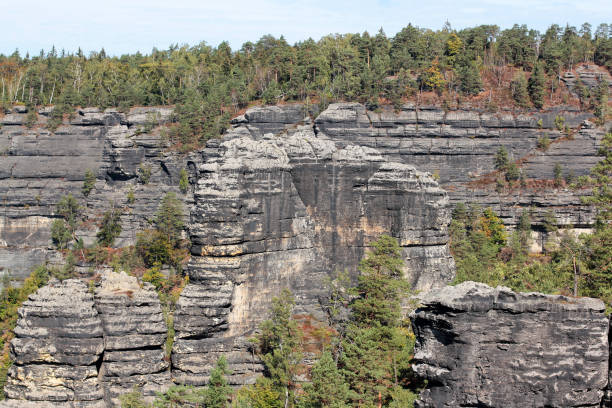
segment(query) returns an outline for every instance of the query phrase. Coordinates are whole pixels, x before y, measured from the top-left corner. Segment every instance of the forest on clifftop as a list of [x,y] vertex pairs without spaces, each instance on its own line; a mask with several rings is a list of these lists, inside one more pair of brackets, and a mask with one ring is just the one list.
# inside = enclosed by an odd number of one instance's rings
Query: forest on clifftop
[[[607,105],[605,81],[596,89],[586,86],[578,79],[575,92],[569,93],[560,81],[562,72],[572,71],[581,63],[595,64],[601,68],[600,79],[607,79],[612,66],[612,26],[603,23],[596,28],[585,22],[581,27],[551,25],[544,34],[520,24],[504,30],[495,25],[485,25],[455,31],[448,24],[439,30],[424,29],[409,25],[390,38],[381,30],[375,34],[333,34],[316,41],[309,39],[291,45],[282,37],[264,36],[256,42],[247,42],[238,50],[232,50],[226,41],[213,48],[204,42],[194,46],[174,45],[165,50],[154,49],[147,56],[140,53],[111,57],[103,50],[86,55],[79,49],[75,54],[54,48],[38,55],[0,55],[1,104],[6,108],[17,103],[32,106],[55,105],[48,127],[53,130],[61,124],[64,115],[72,114],[77,106],[115,107],[124,110],[132,106],[176,105],[174,123],[169,127],[167,136],[178,149],[186,151],[196,148],[208,139],[222,134],[229,125],[229,120],[249,106],[258,103],[271,104],[298,101],[324,108],[331,102],[344,100],[364,102],[371,110],[388,103],[398,107],[409,101],[421,104],[433,103],[448,108],[466,106],[495,111],[503,107],[526,109],[562,104],[573,104],[601,115],[603,106]],[[36,112],[32,112],[31,124],[35,123]]]

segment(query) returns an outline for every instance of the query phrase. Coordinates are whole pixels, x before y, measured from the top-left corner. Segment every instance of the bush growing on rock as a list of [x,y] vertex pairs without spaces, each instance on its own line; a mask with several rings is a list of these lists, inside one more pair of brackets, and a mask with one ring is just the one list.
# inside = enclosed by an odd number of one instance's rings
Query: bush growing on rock
[[98,244],[109,247],[112,246],[116,238],[118,238],[122,230],[119,210],[113,207],[113,208],[109,210],[104,213],[103,218],[99,226],[100,230],[98,231],[97,236]]
[[88,197],[91,192],[94,188],[96,179],[95,175],[91,169],[87,169],[85,173],[85,176],[83,185],[82,190],[82,194],[86,197]]

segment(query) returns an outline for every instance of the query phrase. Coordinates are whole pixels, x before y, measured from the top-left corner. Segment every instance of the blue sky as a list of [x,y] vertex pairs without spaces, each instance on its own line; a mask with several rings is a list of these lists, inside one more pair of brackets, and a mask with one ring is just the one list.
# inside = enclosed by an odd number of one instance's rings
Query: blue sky
[[239,48],[246,41],[255,41],[265,34],[282,35],[291,43],[311,37],[317,39],[327,34],[369,31],[374,34],[381,26],[390,37],[409,23],[422,27],[438,29],[448,20],[455,29],[482,24],[496,24],[505,29],[517,23],[544,31],[551,23],[579,25],[589,21],[594,27],[603,22],[612,23],[612,0],[577,1],[535,0],[350,0],[328,1],[262,0],[213,1],[201,0],[44,0],[17,1],[4,0],[0,12],[0,53],[12,53],[17,47],[24,56],[26,50],[37,55],[41,48],[48,50],[53,45],[74,52],[79,46],[86,52],[104,47],[108,54],[117,55],[138,51],[149,53],[154,46],[163,49],[174,43],[193,45],[203,41],[215,46],[224,40],[228,40],[233,49]]

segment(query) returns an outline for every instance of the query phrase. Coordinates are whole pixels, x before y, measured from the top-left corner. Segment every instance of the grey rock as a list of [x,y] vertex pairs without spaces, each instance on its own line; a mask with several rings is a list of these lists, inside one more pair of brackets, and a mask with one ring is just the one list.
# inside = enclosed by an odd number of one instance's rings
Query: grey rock
[[15,400],[58,402],[72,403],[76,406],[99,406],[102,401],[103,394],[98,382],[97,365],[102,356],[104,344],[101,322],[94,306],[93,295],[89,293],[85,284],[77,280],[72,279],[61,282],[55,281],[40,289],[25,302],[19,310],[19,318],[15,332],[15,337],[11,342],[11,356],[14,363],[9,370],[8,377],[4,390],[8,399]]
[[429,292],[421,297],[422,306],[413,313],[412,320],[416,341],[413,370],[422,378],[428,380],[428,386],[421,394],[416,406],[421,407],[599,407],[608,381],[608,366],[609,354],[608,331],[609,321],[604,313],[605,307],[600,300],[588,298],[573,298],[535,293],[516,293],[504,287],[492,288],[480,283],[466,282],[454,287],[446,287]]
[[137,279],[122,272],[104,271],[95,291],[95,305],[100,317],[104,334],[104,352],[99,375],[106,401],[114,405],[118,404],[118,396],[130,392],[135,385],[139,386],[146,397],[155,396],[155,392],[164,392],[170,385],[169,363],[165,358],[164,346],[167,334],[167,330],[158,296],[151,284],[145,283],[141,286]]
[[205,384],[218,355],[225,354],[233,374],[229,381],[236,385],[253,382],[262,370],[261,363],[254,357],[247,340],[252,332],[265,317],[272,297],[285,287],[290,288],[297,298],[297,313],[311,316],[316,320],[326,320],[323,304],[326,294],[324,286],[312,282],[324,282],[329,275],[340,268],[346,268],[356,278],[357,265],[369,244],[382,233],[392,234],[399,239],[406,262],[405,275],[417,289],[427,289],[448,282],[454,276],[454,264],[448,249],[449,202],[446,195],[429,176],[406,164],[389,162],[376,150],[370,147],[350,145],[338,148],[333,141],[317,137],[311,128],[303,127],[280,137],[270,135],[252,136],[234,129],[232,137],[205,152],[195,191],[195,202],[190,219],[191,259],[188,269],[190,280],[180,297],[175,314],[176,340],[172,354],[173,374],[176,381],[197,385]]

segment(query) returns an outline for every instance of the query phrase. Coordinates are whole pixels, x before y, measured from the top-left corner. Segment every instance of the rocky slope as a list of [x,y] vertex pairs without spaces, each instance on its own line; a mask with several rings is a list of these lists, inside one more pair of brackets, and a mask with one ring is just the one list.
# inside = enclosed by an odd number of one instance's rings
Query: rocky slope
[[571,298],[533,293],[515,293],[506,288],[500,287],[494,289],[480,283],[466,282],[457,286],[430,292],[422,298],[422,306],[414,312],[412,320],[416,339],[414,371],[428,382],[427,388],[422,392],[417,407],[431,407],[600,407],[609,376],[609,322],[603,302],[588,298]]
[[155,396],[156,392],[164,391],[170,384],[169,364],[164,357],[164,348],[167,332],[159,300],[151,285],[146,283],[141,287],[134,277],[108,271],[103,273],[100,281],[94,289],[75,279],[53,282],[37,291],[19,310],[19,319],[15,331],[16,337],[11,342],[11,355],[14,362],[10,369],[5,392],[9,400],[30,401],[55,403],[60,406],[73,407],[105,407],[118,405],[118,396],[131,391],[135,385],[140,388],[145,396]]

